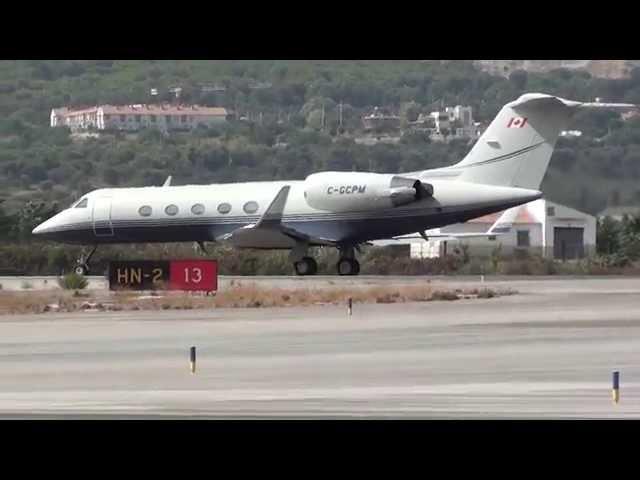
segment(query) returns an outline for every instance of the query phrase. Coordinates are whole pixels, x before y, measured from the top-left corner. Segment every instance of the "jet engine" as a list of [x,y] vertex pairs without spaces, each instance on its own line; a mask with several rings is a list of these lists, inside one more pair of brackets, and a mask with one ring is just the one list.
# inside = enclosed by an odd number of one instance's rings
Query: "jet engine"
[[433,187],[415,178],[405,177],[401,175],[355,172],[323,172],[310,175],[305,179],[304,188],[305,199],[310,206],[317,209],[338,212],[380,209],[396,207],[418,201],[433,195]]

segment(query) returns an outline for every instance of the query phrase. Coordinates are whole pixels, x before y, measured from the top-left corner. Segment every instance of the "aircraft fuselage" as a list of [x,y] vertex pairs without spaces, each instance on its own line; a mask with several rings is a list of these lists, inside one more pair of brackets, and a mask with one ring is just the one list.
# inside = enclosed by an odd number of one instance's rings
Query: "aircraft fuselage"
[[[339,212],[316,209],[310,206],[305,198],[304,181],[252,182],[223,184],[101,189],[85,195],[78,204],[87,199],[84,205],[74,206],[61,212],[36,228],[33,233],[43,238],[71,244],[95,244],[169,242],[211,242],[240,228],[257,223],[282,186],[290,185],[290,192],[282,217],[282,224],[311,237],[329,238],[337,243],[353,244],[421,231],[463,221],[531,201],[541,196],[540,191],[508,187],[489,186],[457,181],[433,180],[433,197],[392,208],[348,208],[350,198],[364,194],[367,188],[365,184],[330,185],[327,189],[327,195],[339,196],[348,207]],[[296,241],[281,236],[264,238],[247,248],[292,248]]]

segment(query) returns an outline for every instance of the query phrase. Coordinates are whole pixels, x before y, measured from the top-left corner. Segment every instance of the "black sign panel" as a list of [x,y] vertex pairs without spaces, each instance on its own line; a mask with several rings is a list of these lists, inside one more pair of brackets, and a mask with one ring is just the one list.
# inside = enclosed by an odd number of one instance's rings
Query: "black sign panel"
[[109,286],[111,290],[120,290],[124,289],[133,290],[147,290],[166,289],[170,280],[170,261],[116,261],[110,262],[109,273]]

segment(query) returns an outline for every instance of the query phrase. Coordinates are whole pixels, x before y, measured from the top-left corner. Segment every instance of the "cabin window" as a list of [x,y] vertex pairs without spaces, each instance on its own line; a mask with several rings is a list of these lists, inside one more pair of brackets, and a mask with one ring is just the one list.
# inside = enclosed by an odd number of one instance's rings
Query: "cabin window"
[[139,208],[139,214],[144,217],[147,217],[151,215],[152,213],[152,209],[150,206],[146,205]]
[[246,213],[250,214],[254,213],[258,210],[258,206],[257,202],[253,201],[250,201],[245,204],[243,208]]
[[192,213],[196,215],[200,215],[204,213],[205,209],[204,205],[202,204],[194,204],[191,209]]
[[230,212],[231,210],[231,205],[227,203],[223,203],[218,206],[218,212],[222,214],[226,214]]
[[165,213],[168,215],[173,216],[177,214],[178,212],[178,208],[176,205],[170,204],[172,205],[168,205],[165,209]]
[[80,202],[75,205],[75,208],[86,208],[88,203],[88,199],[86,198],[85,198],[80,201]]

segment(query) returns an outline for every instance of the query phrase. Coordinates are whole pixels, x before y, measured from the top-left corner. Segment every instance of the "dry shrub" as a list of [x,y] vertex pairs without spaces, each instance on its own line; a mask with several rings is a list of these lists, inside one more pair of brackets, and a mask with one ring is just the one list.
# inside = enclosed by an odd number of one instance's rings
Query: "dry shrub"
[[[225,289],[214,295],[194,294],[179,292],[166,292],[162,295],[136,292],[112,292],[105,298],[94,300],[84,295],[80,298],[71,292],[0,292],[0,313],[40,313],[44,311],[54,311],[67,312],[93,308],[109,311],[156,310],[182,310],[216,308],[252,308],[321,305],[325,304],[346,305],[350,297],[354,303],[375,303],[382,304],[447,300],[456,300],[462,296],[472,294],[482,298],[513,294],[515,291],[498,291],[486,288],[480,290],[474,289],[453,290],[435,289],[431,284],[402,286],[389,288],[381,286],[366,287],[286,289],[260,287],[254,284],[248,284]],[[58,308],[46,308],[50,304],[55,304]]]
[[495,294],[492,290],[485,288],[481,289],[477,292],[478,298],[492,298],[496,295]]
[[459,297],[457,293],[453,291],[435,290],[432,295],[431,300],[457,300]]

